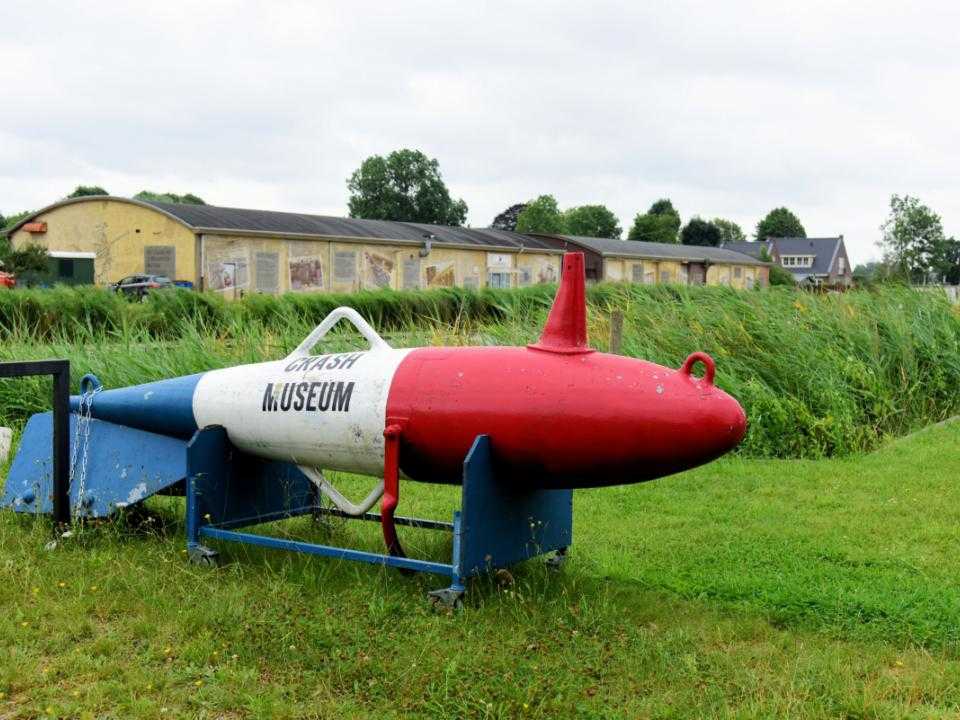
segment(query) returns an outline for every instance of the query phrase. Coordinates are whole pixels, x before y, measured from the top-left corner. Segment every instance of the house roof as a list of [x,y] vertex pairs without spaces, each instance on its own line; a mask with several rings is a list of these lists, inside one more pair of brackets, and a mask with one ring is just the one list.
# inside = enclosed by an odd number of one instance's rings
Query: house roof
[[764,241],[737,241],[733,242],[726,242],[721,245],[722,248],[748,255],[757,259],[761,259],[761,253],[764,248],[768,249],[768,242]]
[[32,214],[6,232],[9,236],[24,224],[44,213],[64,205],[92,201],[113,201],[133,204],[154,209],[183,224],[195,233],[276,236],[308,239],[317,238],[339,238],[366,241],[421,245],[426,241],[454,247],[491,249],[512,251],[527,249],[554,253],[559,251],[552,245],[538,238],[513,232],[490,229],[478,229],[414,223],[346,218],[299,213],[158,202],[106,196],[92,196],[61,201]]
[[815,255],[812,267],[802,268],[784,267],[800,279],[813,275],[828,275],[843,241],[842,236],[830,238],[802,238],[798,237],[769,239],[775,244],[777,253],[780,257],[798,255]]
[[727,263],[746,265],[764,265],[768,264],[748,255],[724,248],[638,241],[563,235],[539,235],[539,237],[562,241],[599,253],[606,257],[628,257],[696,262]]

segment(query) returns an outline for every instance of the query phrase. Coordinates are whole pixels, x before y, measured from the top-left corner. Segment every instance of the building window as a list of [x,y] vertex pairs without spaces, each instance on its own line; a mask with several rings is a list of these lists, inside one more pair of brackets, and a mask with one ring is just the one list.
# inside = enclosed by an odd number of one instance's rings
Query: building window
[[781,264],[785,267],[790,267],[807,268],[812,267],[815,256],[781,256]]
[[742,277],[742,268],[738,266],[737,266],[735,267],[734,268],[734,278],[739,279]]
[[842,275],[845,274],[845,258],[841,255],[838,259],[838,264],[837,268],[838,274]]
[[493,288],[508,288],[511,286],[510,279],[510,272],[489,272],[488,277],[488,287]]
[[671,274],[669,270],[662,270],[660,273],[660,283],[667,283],[671,282]]
[[634,263],[632,266],[632,282],[637,283],[643,283],[643,263]]

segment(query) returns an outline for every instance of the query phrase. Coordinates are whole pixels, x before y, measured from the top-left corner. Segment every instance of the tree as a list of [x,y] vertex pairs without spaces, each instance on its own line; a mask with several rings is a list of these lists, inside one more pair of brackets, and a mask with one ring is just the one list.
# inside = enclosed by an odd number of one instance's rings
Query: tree
[[82,197],[93,196],[110,195],[104,188],[94,185],[87,186],[85,185],[78,185],[67,197],[67,199]]
[[715,218],[710,222],[719,230],[721,238],[721,244],[745,241],[747,238],[741,227],[735,222],[721,218]]
[[562,220],[567,234],[579,236],[620,239],[622,231],[617,218],[612,211],[603,205],[584,205],[565,210]]
[[517,203],[506,209],[495,217],[490,226],[491,229],[510,231],[516,231],[517,221],[519,216],[528,205],[525,203]]
[[719,246],[721,239],[721,233],[718,227],[712,223],[695,216],[689,220],[682,230],[680,236],[681,243],[685,245],[706,246]]
[[871,261],[857,265],[852,272],[852,279],[859,284],[870,284],[884,281],[891,277],[891,269],[885,262]]
[[674,207],[669,199],[661,199],[654,202],[647,213],[637,215],[628,234],[628,239],[653,242],[674,243],[678,241],[677,236],[681,223],[679,214]]
[[459,226],[465,224],[468,207],[462,199],[454,201],[441,177],[438,161],[428,157],[418,150],[402,149],[390,153],[386,158],[376,155],[367,158],[346,182],[351,195],[348,201],[349,216],[357,218],[404,221]]
[[0,246],[0,262],[2,262],[4,271],[12,273],[20,277],[47,273],[49,269],[47,249],[37,244],[27,244],[18,250],[14,250],[8,241]]
[[795,286],[796,282],[792,274],[778,264],[772,264],[769,269],[769,284],[772,286]]
[[191,193],[180,195],[173,193],[159,193],[148,190],[143,190],[134,195],[134,199],[149,202],[158,202],[174,204],[183,204],[206,205],[205,201],[201,198]]
[[675,216],[646,213],[636,215],[632,226],[628,234],[628,240],[667,243],[676,243],[679,226],[679,217]]
[[941,280],[948,275],[956,274],[954,270],[957,264],[957,242],[952,238],[946,238],[940,217],[917,198],[906,195],[902,197],[895,194],[890,199],[890,215],[881,228],[883,235],[878,244],[884,250],[886,262],[895,268],[899,275],[913,282],[924,282],[930,280]]
[[652,204],[648,212],[655,215],[675,215],[679,220],[679,213],[674,207],[671,200],[666,198],[661,198]]
[[6,217],[4,225],[0,225],[0,229],[12,227],[33,213],[32,211],[24,211]]
[[774,263],[769,251],[768,245],[762,244],[759,255],[759,259],[764,262],[773,263],[769,269],[769,282],[771,286],[794,286],[796,282],[792,274],[788,271],[778,264]]
[[517,217],[516,231],[522,233],[562,234],[566,232],[563,216],[559,209],[556,199],[551,195],[542,195],[527,203],[525,208]]
[[772,209],[758,224],[755,233],[757,241],[762,241],[770,237],[806,237],[806,232],[798,217],[785,207]]

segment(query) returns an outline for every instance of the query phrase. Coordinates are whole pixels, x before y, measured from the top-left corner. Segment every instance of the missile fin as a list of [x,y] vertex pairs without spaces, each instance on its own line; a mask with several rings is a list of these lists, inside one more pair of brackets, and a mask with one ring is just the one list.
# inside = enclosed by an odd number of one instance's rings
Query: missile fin
[[539,341],[535,344],[529,345],[531,349],[564,354],[573,354],[594,352],[588,345],[586,322],[585,274],[584,263],[584,253],[565,253],[563,260],[563,269],[560,284]]

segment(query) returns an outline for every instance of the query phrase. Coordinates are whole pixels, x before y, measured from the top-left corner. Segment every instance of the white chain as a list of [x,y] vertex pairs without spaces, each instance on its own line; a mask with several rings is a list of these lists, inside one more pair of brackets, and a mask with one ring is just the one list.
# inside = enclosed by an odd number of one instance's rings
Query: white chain
[[[76,425],[76,435],[70,465],[70,485],[72,489],[75,479],[78,483],[77,500],[74,512],[80,515],[84,497],[89,451],[90,423],[92,418],[91,412],[93,398],[101,390],[101,386],[95,386],[81,393]],[[77,466],[78,452],[80,461],[79,476],[77,472]],[[81,443],[83,447],[81,454],[80,449]]]

